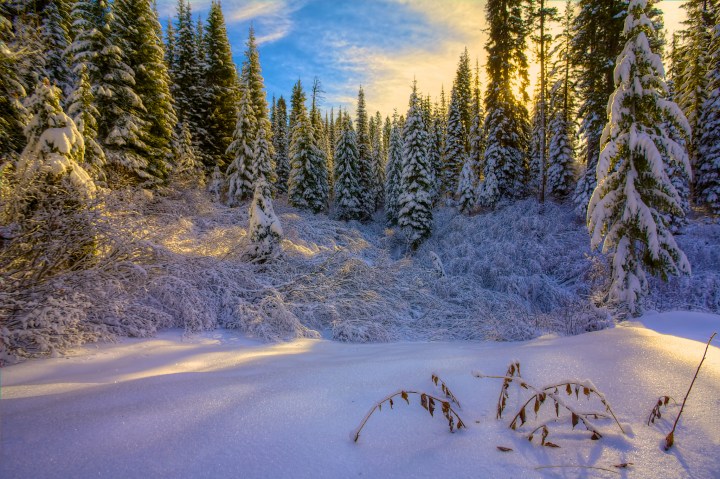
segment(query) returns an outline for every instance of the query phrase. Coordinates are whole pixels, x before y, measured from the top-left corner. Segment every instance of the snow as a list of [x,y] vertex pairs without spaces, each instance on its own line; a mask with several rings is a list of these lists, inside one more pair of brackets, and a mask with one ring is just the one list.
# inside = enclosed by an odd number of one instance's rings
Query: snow
[[[720,325],[720,315],[675,312],[649,315],[616,328],[570,337],[545,336],[521,343],[447,342],[430,343],[348,344],[323,340],[301,339],[279,344],[262,344],[224,330],[188,336],[177,330],[164,331],[155,338],[78,348],[65,357],[29,361],[2,369],[0,477],[230,477],[524,477],[615,477],[617,472],[572,468],[535,469],[544,466],[589,466],[614,470],[614,464],[633,463],[621,477],[717,477],[720,471],[716,458],[720,452],[720,350],[712,345],[689,398],[669,453],[660,446],[678,409],[671,406],[657,425],[644,424],[656,399],[665,394],[681,401],[703,352],[708,327]],[[589,433],[562,424],[552,424],[549,439],[561,448],[548,448],[533,444],[507,427],[524,394],[511,384],[505,417],[496,421],[495,410],[500,380],[473,378],[472,370],[501,376],[514,358],[520,361],[525,380],[537,386],[571,378],[598,386],[628,434],[624,435],[609,421],[593,421],[603,436],[599,441],[588,441]],[[350,436],[372,404],[401,387],[443,396],[429,379],[436,372],[463,405],[457,412],[468,427],[451,435],[442,417],[431,418],[411,394],[409,407],[402,400],[373,414],[355,444]],[[497,445],[513,448],[511,452],[499,452]]]

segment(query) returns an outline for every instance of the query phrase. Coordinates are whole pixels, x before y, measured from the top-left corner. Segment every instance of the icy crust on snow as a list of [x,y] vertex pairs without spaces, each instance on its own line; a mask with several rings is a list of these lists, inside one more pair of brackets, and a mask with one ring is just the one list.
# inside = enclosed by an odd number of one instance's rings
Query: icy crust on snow
[[[30,361],[2,369],[0,477],[66,478],[71,477],[226,477],[261,478],[418,477],[572,478],[630,477],[638,479],[720,477],[720,421],[717,410],[720,393],[720,349],[711,346],[677,428],[673,449],[664,453],[662,443],[679,408],[671,405],[655,425],[646,426],[646,420],[659,395],[669,395],[680,401],[703,353],[704,343],[661,334],[632,325],[571,337],[544,337],[522,343],[402,343],[361,345],[319,340],[301,340],[264,346],[227,331],[188,336],[177,330],[160,333],[157,338],[80,349],[67,358]],[[502,375],[513,358],[521,362],[523,378],[535,386],[554,384],[563,379],[590,381],[607,399],[627,434],[623,435],[611,419],[592,421],[604,437],[594,442],[580,424],[573,431],[569,422],[549,423],[550,439],[561,448],[541,447],[507,426],[530,393],[511,385],[503,420],[494,417],[501,380],[473,378],[471,371]],[[431,373],[437,373],[463,405],[458,412],[468,429],[451,434],[440,414],[430,417],[414,395],[374,413],[355,444],[350,436],[370,407],[388,394],[401,388],[443,395],[430,381]],[[596,407],[581,394],[579,400],[562,393],[563,401],[581,410]],[[685,313],[674,313],[672,329],[682,334],[688,322]],[[572,466],[611,469],[621,463],[633,463],[617,473]],[[529,409],[528,428],[547,421],[541,417],[536,419]],[[552,465],[570,466],[563,469],[536,469]],[[500,452],[496,446],[510,447],[511,452]]]

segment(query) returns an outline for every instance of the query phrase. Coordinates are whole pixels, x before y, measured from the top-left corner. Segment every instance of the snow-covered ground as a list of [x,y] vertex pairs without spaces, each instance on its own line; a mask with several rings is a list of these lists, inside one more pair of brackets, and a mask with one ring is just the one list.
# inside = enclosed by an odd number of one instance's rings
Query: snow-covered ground
[[[669,395],[681,402],[712,331],[720,329],[720,315],[679,312],[648,315],[615,328],[569,337],[545,336],[522,343],[462,342],[347,344],[318,338],[265,345],[221,329],[184,338],[181,330],[164,331],[152,339],[133,339],[114,344],[89,345],[71,351],[67,357],[25,361],[2,369],[0,412],[0,478],[159,477],[328,478],[351,477],[484,477],[507,478],[555,477],[720,478],[720,349],[711,346],[678,427],[675,447],[664,453],[661,444],[679,407],[671,407],[659,423],[648,427],[645,423],[657,396]],[[623,435],[611,421],[595,421],[604,437],[594,442],[580,426],[573,432],[567,422],[553,425],[548,439],[562,447],[550,448],[530,443],[507,425],[527,393],[511,386],[507,413],[501,421],[494,417],[501,381],[474,377],[472,371],[503,375],[510,360],[520,360],[524,379],[538,386],[572,378],[589,379],[604,393],[627,433]],[[462,403],[458,412],[468,428],[451,434],[439,413],[432,419],[413,396],[373,415],[355,444],[350,435],[374,402],[403,387],[443,395],[429,380],[436,372]],[[581,400],[576,406],[584,411],[596,404]],[[497,445],[514,449],[509,452],[498,451]],[[612,466],[632,462],[626,470]]]

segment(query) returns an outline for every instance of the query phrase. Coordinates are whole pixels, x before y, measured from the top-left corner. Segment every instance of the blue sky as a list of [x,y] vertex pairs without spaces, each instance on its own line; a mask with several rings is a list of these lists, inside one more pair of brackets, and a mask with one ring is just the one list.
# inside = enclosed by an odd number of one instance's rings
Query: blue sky
[[[300,78],[308,88],[317,75],[325,90],[323,106],[328,109],[332,106],[342,106],[354,112],[358,86],[363,85],[369,110],[390,114],[395,107],[401,114],[405,111],[413,78],[417,78],[419,89],[434,98],[439,96],[441,85],[449,92],[460,55],[466,45],[472,59],[478,58],[482,69],[485,41],[484,0],[222,0],[222,6],[236,63],[242,63],[250,23],[254,25],[259,43],[260,57],[268,95],[284,96],[288,98],[293,84]],[[667,27],[674,30],[682,17],[679,0],[661,1]],[[157,0],[162,23],[175,14],[176,0]],[[191,0],[193,15],[207,16],[210,0]],[[550,1],[560,9],[564,8],[564,0]]]

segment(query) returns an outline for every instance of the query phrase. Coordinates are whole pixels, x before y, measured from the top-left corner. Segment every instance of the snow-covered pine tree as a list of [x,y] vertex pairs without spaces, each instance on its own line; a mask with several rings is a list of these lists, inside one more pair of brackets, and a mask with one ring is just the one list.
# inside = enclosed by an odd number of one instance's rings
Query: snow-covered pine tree
[[[476,65],[474,78],[473,99],[473,103],[472,107],[473,116],[469,139],[469,155],[476,169],[475,174],[476,181],[479,181],[483,171],[483,167],[485,146],[485,142],[483,126],[484,112],[482,105],[480,79],[479,61],[476,61]],[[477,201],[477,189],[474,196]]]
[[76,74],[76,86],[69,96],[67,112],[74,122],[84,141],[85,150],[84,155],[84,168],[97,180],[104,178],[104,168],[106,161],[104,152],[97,140],[97,118],[99,114],[94,103],[94,99],[88,77],[86,64],[80,64]]
[[288,139],[287,108],[285,100],[281,95],[277,102],[275,119],[272,138],[275,152],[276,176],[277,180],[275,185],[278,193],[283,194],[287,193],[289,172],[290,168],[288,154]]
[[[193,23],[190,2],[185,0],[178,0],[174,45],[172,47],[174,51],[174,60],[170,65],[170,75],[173,81],[171,89],[179,122],[187,124],[193,138],[193,144],[197,153],[208,171],[214,169],[215,164],[212,157],[202,152],[203,144],[201,140],[207,136],[205,119],[207,115],[207,100],[205,96],[205,70],[207,66],[203,44],[203,33],[199,20],[197,26]],[[168,38],[167,49],[171,48],[171,43]],[[196,27],[200,28],[199,33]]]
[[[264,262],[276,258],[281,252],[281,243],[283,232],[280,222],[274,211],[271,198],[271,186],[260,176],[255,186],[253,198],[250,207],[248,234],[249,234],[249,244],[246,254],[253,262]],[[267,145],[266,135],[258,135],[259,142]],[[258,131],[262,131],[265,126],[261,123]]]
[[143,106],[138,113],[142,123],[141,140],[147,147],[147,172],[158,181],[163,181],[172,167],[172,140],[177,121],[170,90],[170,79],[164,59],[164,45],[161,38],[161,27],[155,11],[147,0],[115,0],[113,4],[115,44],[125,52],[125,61],[135,74],[134,90]]
[[15,65],[16,73],[28,95],[32,95],[34,87],[46,76],[45,72],[46,58],[44,54],[44,43],[41,18],[42,10],[35,0],[16,0],[12,2],[3,2],[6,10],[10,15],[14,33],[9,42],[11,51],[23,53],[17,57]]
[[614,77],[616,88],[608,103],[608,122],[602,134],[602,146],[597,169],[598,184],[589,202],[587,219],[593,249],[603,242],[603,251],[612,253],[612,281],[609,293],[609,300],[625,305],[630,313],[637,314],[641,309],[640,300],[647,290],[646,270],[665,279],[670,275],[690,273],[690,264],[676,243],[667,223],[667,214],[682,215],[680,200],[666,172],[667,162],[672,161],[689,166],[686,150],[671,138],[666,126],[670,121],[681,127],[689,134],[690,126],[676,103],[666,100],[667,88],[663,80],[664,70],[660,57],[651,51],[649,40],[654,34],[653,25],[646,15],[648,0],[630,0],[624,31],[627,42],[617,61]]
[[372,194],[374,202],[374,212],[384,205],[385,163],[383,156],[382,135],[382,118],[378,111],[373,119],[371,117],[371,164],[372,186],[373,189]]
[[623,47],[623,13],[627,6],[627,0],[579,0],[577,3],[578,13],[574,20],[573,33],[572,62],[577,71],[576,87],[578,96],[581,100],[577,113],[581,120],[579,133],[583,136],[582,148],[580,154],[583,159],[585,169],[578,181],[574,195],[574,200],[579,214],[585,216],[587,205],[596,185],[596,166],[600,151],[600,139],[606,119],[607,100],[614,90],[613,75],[616,60]]
[[255,117],[251,102],[251,97],[247,92],[247,84],[243,82],[241,86],[240,102],[233,139],[227,150],[228,155],[233,158],[226,171],[228,186],[227,202],[231,206],[236,206],[249,198],[254,189],[253,183],[254,179],[252,168],[255,153],[254,149],[258,131]]
[[115,185],[145,181],[154,182],[158,180],[155,165],[150,166],[148,160],[150,147],[145,143],[144,132],[147,127],[144,117],[145,107],[136,91],[135,72],[127,63],[126,54],[117,43],[122,26],[119,19],[114,16],[106,0],[79,0],[73,11],[74,22],[77,32],[75,39],[70,48],[74,58],[75,70],[82,64],[86,65],[92,92],[97,110],[98,138],[107,158],[106,171],[110,184]]
[[[233,134],[238,113],[238,103],[239,97],[237,72],[233,59],[220,2],[213,0],[211,4],[204,36],[204,45],[206,49],[207,66],[205,70],[205,93],[207,101],[207,116],[204,120],[206,124],[207,135],[201,140],[202,150],[210,156],[211,163],[222,166],[233,160],[227,153],[228,147],[233,140]],[[250,103],[257,118],[255,91],[257,87],[254,75],[250,75],[252,82],[247,88],[251,96]],[[267,103],[265,99],[265,110],[262,117],[263,121],[267,121]],[[270,131],[267,124],[265,131]]]
[[365,211],[365,219],[369,219],[374,211],[374,202],[372,198],[371,150],[372,151],[369,134],[369,124],[364,91],[361,85],[358,94],[358,102],[356,114],[356,125],[359,159],[359,170],[360,174],[359,179],[360,186],[362,193],[362,206]]
[[574,119],[575,109],[574,95],[571,74],[571,51],[573,38],[572,27],[574,13],[572,0],[567,0],[564,13],[561,21],[563,29],[557,40],[555,50],[551,54],[551,58],[556,58],[550,76],[554,81],[549,97],[549,128],[548,163],[546,189],[547,194],[557,199],[565,199],[574,189],[576,174],[575,168],[576,132]]
[[403,134],[402,169],[399,186],[399,192],[397,201],[398,213],[398,225],[404,233],[412,250],[415,250],[431,233],[433,217],[432,210],[433,173],[427,152],[429,140],[422,119],[421,100],[418,96],[416,84],[414,83]]
[[305,95],[299,80],[294,87],[291,109],[294,115],[294,128],[291,134],[291,139],[289,151],[290,161],[290,170],[288,184],[288,200],[294,206],[318,213],[326,209],[328,198],[328,189],[326,165],[322,156],[318,154],[315,139],[315,133],[305,105]]
[[[251,166],[251,172],[253,185],[261,184],[268,185],[272,185],[275,181],[274,165],[272,159],[272,147],[268,139],[268,135],[265,130],[265,122],[260,121],[256,131],[256,136],[253,149],[253,160]],[[266,194],[272,196],[272,189],[270,188]]]
[[[680,61],[675,73],[674,83],[677,102],[685,114],[692,129],[693,135],[688,145],[691,163],[696,170],[698,155],[700,147],[698,143],[701,137],[703,111],[709,90],[707,73],[710,67],[710,52],[716,13],[720,5],[718,0],[688,0],[683,5],[687,15],[687,19],[684,23],[687,27],[682,33],[683,40],[677,53]],[[698,181],[700,176],[696,175]]]
[[389,225],[395,225],[398,221],[398,199],[400,192],[400,184],[402,172],[402,153],[403,149],[402,128],[399,123],[397,113],[395,113],[393,119],[388,148],[388,161],[386,169],[385,195],[386,199],[385,205],[386,219]]
[[[472,100],[472,75],[467,47],[465,47],[459,61],[455,79],[453,86],[453,93],[457,98],[458,107],[463,133],[462,139],[464,152],[469,150],[469,138],[473,115]],[[458,165],[458,174],[462,164],[462,159],[460,159]],[[454,191],[450,189],[450,194]]]
[[51,196],[61,190],[67,193],[68,204],[64,205],[72,210],[82,208],[94,195],[96,188],[90,176],[82,167],[84,152],[84,145],[82,137],[71,118],[65,114],[60,104],[61,91],[46,79],[36,86],[33,95],[27,99],[26,106],[31,119],[25,130],[27,142],[18,162],[17,173],[19,184],[18,190],[22,196],[19,200],[15,211],[19,218],[27,217],[36,210],[45,206],[44,201],[52,200]]
[[463,164],[465,156],[465,134],[462,122],[462,109],[461,98],[455,85],[451,94],[451,99],[447,123],[445,147],[443,158],[441,194],[451,196],[456,192],[460,174]]
[[13,32],[8,13],[4,4],[0,4],[0,113],[0,162],[0,169],[13,156],[21,152],[25,144],[24,127],[26,121],[27,113],[21,101],[25,96],[25,89],[18,75],[17,64],[19,60],[19,53],[12,48]]
[[65,114],[60,104],[60,90],[45,79],[34,88],[34,94],[28,98],[26,105],[32,117],[25,130],[27,143],[18,161],[16,173],[17,178],[12,205],[12,214],[20,227],[24,243],[36,251],[41,251],[42,255],[21,255],[18,266],[22,268],[35,285],[44,276],[76,266],[78,262],[91,260],[96,244],[93,221],[87,214],[90,203],[96,192],[96,187],[89,174],[80,166],[83,161],[84,146],[82,137],[71,118]]
[[319,108],[320,97],[323,92],[321,88],[321,84],[317,76],[313,81],[310,115],[310,120],[313,128],[314,150],[316,156],[319,157],[314,161],[318,164],[322,163],[324,165],[320,173],[324,175],[325,179],[320,181],[326,185],[327,194],[326,195],[329,199],[330,193],[330,177],[333,171],[330,158],[327,152],[327,139],[324,126]]
[[472,156],[469,153],[465,158],[461,172],[458,187],[456,193],[458,200],[458,208],[463,213],[468,213],[476,205],[477,201],[476,195],[478,182],[477,175],[477,166]]
[[66,0],[55,0],[47,3],[42,12],[42,24],[41,29],[44,49],[43,51],[45,59],[44,71],[51,83],[59,87],[66,98],[72,90],[74,81],[71,69],[68,48],[70,44],[69,30],[70,26],[70,2]]
[[[485,101],[486,120],[484,125],[486,142],[483,178],[480,190],[479,201],[485,205],[493,205],[503,199],[516,198],[524,194],[526,173],[525,156],[528,144],[529,128],[528,112],[525,106],[529,101],[526,94],[528,62],[524,50],[527,28],[522,14],[523,4],[522,0],[487,0],[486,13],[489,26],[489,38],[485,48],[488,53],[487,71],[489,84],[486,92]],[[520,91],[520,98],[516,97],[515,89]]]
[[537,89],[535,96],[532,109],[532,114],[529,145],[528,152],[528,162],[529,172],[528,187],[532,193],[538,194],[539,198],[542,188],[542,184],[545,173],[546,160],[548,156],[546,138],[546,128],[547,122],[544,117],[545,109],[541,104],[540,93]]
[[357,136],[352,125],[352,122],[348,116],[341,116],[342,132],[336,144],[334,167],[334,204],[336,217],[341,220],[361,220],[365,213],[362,207],[362,194],[359,183],[359,157],[357,141]]
[[707,75],[708,87],[707,97],[702,109],[701,126],[700,131],[696,132],[698,149],[696,164],[696,189],[695,194],[698,202],[707,205],[715,215],[720,214],[720,15],[716,12],[716,23],[710,49],[709,68]]

